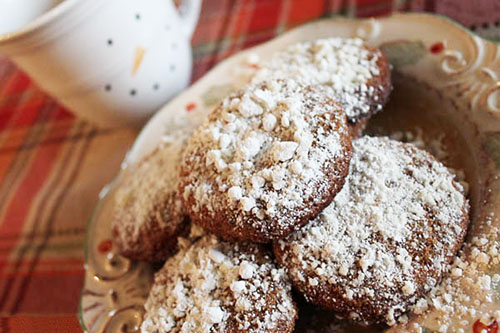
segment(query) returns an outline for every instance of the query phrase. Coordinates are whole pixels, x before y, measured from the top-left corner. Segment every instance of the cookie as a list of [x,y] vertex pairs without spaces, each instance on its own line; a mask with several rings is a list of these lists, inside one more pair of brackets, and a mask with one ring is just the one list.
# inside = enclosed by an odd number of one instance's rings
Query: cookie
[[380,323],[395,324],[399,316],[440,281],[463,242],[468,224],[469,203],[463,194],[463,189],[448,169],[426,152],[411,145],[384,138],[363,137],[353,141],[353,154],[349,175],[343,188],[328,207],[312,222],[286,239],[275,243],[274,251],[279,263],[289,269],[292,281],[308,301],[334,311],[345,318],[366,323]]
[[298,299],[297,302],[299,310],[299,316],[296,322],[294,333],[357,333],[384,332],[388,328],[384,325],[380,325],[367,327],[358,323],[352,322],[341,318],[337,318],[335,313],[314,305],[303,300]]
[[284,237],[306,224],[322,210],[342,187],[347,174],[352,149],[344,112],[339,104],[328,98],[321,87],[303,87],[292,81],[275,80],[248,87],[224,100],[209,116],[208,120],[189,139],[181,165],[181,190],[183,194],[183,202],[193,222],[197,223],[207,230],[228,241],[242,241],[267,242]]
[[191,243],[185,239],[180,251],[166,262],[164,266],[155,276],[153,287],[145,304],[146,313],[141,329],[145,332],[292,332],[297,315],[297,309],[291,295],[291,285],[284,270],[277,267],[271,258],[271,253],[261,245],[249,243],[229,243],[218,240],[215,236],[207,234]]
[[115,240],[122,254],[130,259],[154,262],[163,261],[175,251],[177,246],[177,237],[187,231],[189,224],[189,220],[183,209],[178,191],[180,156],[186,140],[186,137],[178,137],[174,142],[164,143],[138,164],[137,168],[126,172],[114,196],[113,218],[112,229]]
[[352,139],[356,139],[362,137],[366,128],[368,124],[368,118],[367,118],[359,120],[355,123],[348,123],[348,129]]
[[[321,84],[328,90],[332,98],[341,103],[346,113],[348,122],[350,127],[356,127],[360,122],[365,121],[374,113],[382,109],[388,99],[392,88],[390,66],[387,59],[378,48],[368,46],[360,38],[329,38],[293,44],[282,51],[277,53],[257,71],[251,82],[258,82],[272,78],[291,78],[306,84]],[[353,129],[354,134],[359,132]]]

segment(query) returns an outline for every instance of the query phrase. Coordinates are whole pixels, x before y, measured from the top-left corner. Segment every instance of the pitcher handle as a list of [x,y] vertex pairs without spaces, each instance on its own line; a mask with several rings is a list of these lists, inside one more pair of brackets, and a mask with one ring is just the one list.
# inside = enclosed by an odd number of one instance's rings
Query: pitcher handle
[[186,35],[190,38],[195,30],[200,13],[202,0],[183,0],[181,5],[179,9],[181,18],[182,29]]

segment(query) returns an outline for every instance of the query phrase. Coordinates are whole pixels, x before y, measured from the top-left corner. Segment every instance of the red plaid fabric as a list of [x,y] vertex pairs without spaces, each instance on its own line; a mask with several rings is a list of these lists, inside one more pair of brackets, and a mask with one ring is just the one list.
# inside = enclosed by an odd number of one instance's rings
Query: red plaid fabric
[[[85,228],[101,188],[113,179],[126,152],[132,143],[137,133],[130,129],[98,129],[87,123],[79,120],[32,84],[29,78],[4,58],[0,58],[0,332],[63,332],[80,331],[76,316],[83,279],[83,251]],[[494,0],[467,1],[445,0],[261,0],[205,0],[197,29],[193,38],[194,65],[193,82],[198,79],[218,62],[240,50],[263,42],[289,29],[314,19],[339,15],[354,17],[365,17],[390,14],[395,11],[426,11],[440,13],[454,18],[480,33],[490,37],[500,36],[500,5]]]

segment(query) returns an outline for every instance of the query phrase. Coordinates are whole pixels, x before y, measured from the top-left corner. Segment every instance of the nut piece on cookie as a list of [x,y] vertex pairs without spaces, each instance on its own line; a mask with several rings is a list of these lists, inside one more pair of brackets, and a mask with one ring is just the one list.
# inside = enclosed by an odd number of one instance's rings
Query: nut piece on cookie
[[349,175],[343,188],[328,207],[313,222],[284,240],[273,243],[278,262],[286,267],[295,286],[310,302],[334,311],[340,316],[365,323],[380,323],[395,324],[399,317],[440,281],[464,240],[468,222],[469,203],[463,194],[463,189],[448,169],[426,152],[411,145],[384,138],[364,137],[353,141],[353,153]]
[[146,314],[141,328],[143,332],[272,332],[292,332],[297,318],[297,310],[291,294],[291,285],[283,269],[277,268],[270,257],[271,253],[261,245],[249,243],[238,244],[219,241],[215,236],[206,234],[191,243],[187,240],[183,241],[181,250],[166,262],[164,266],[155,276],[155,281],[145,305]]
[[113,234],[122,254],[130,259],[154,262],[162,262],[177,249],[177,237],[187,232],[189,225],[189,220],[183,209],[178,193],[179,167],[181,152],[186,141],[186,137],[179,137],[174,142],[162,144],[142,161],[138,165],[134,170],[127,171],[114,196],[113,221],[112,226]]
[[349,126],[354,137],[360,137],[368,119],[376,112],[382,109],[388,99],[392,88],[390,66],[387,59],[379,49],[366,45],[360,38],[328,38],[313,41],[297,43],[289,46],[284,50],[275,54],[268,63],[263,64],[262,68],[258,70],[251,82],[255,83],[274,78],[291,78],[306,84],[319,84],[325,87],[329,93],[331,98],[339,102],[345,110]]
[[326,96],[324,89],[314,86],[304,87],[291,80],[274,80],[246,88],[222,101],[201,127],[197,129],[189,140],[182,159],[180,188],[184,205],[194,223],[228,241],[243,241],[266,242],[284,237],[306,224],[331,202],[336,193],[342,188],[351,156],[351,140],[347,128],[345,114],[341,106]]

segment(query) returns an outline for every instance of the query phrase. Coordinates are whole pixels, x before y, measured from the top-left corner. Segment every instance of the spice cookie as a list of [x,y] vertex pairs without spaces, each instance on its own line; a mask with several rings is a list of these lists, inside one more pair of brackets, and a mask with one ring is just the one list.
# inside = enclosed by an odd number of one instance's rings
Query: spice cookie
[[353,133],[359,133],[360,128],[358,123],[368,119],[372,114],[382,109],[389,97],[392,88],[390,66],[387,59],[378,48],[367,46],[360,38],[328,38],[307,42],[303,42],[290,45],[283,51],[276,53],[269,62],[259,69],[252,80],[253,83],[274,78],[291,78],[306,84],[321,84],[328,90],[332,98],[342,104],[347,116],[349,127],[358,127],[353,129]]
[[309,303],[305,301],[297,300],[299,311],[299,315],[295,325],[294,333],[357,333],[378,332],[382,332],[386,331],[386,325],[371,325],[369,328],[365,325],[340,318],[337,318],[335,313]]
[[366,119],[362,119],[355,123],[348,123],[348,129],[352,139],[356,139],[362,137],[366,128],[368,124],[369,118],[364,118]]
[[183,202],[193,222],[200,224],[203,228],[229,241],[243,241],[266,242],[284,237],[306,224],[322,210],[342,187],[346,176],[351,155],[351,140],[347,129],[345,115],[340,105],[327,97],[321,87],[303,87],[292,81],[275,80],[251,86],[225,99],[211,114],[205,124],[196,130],[188,142],[181,166],[181,190],[183,194]]
[[189,220],[183,209],[178,193],[179,167],[181,152],[187,138],[181,137],[172,142],[161,145],[142,161],[138,165],[136,169],[128,172],[120,184],[114,196],[114,204],[112,230],[122,254],[130,259],[154,262],[163,261],[174,252],[177,246],[177,237],[187,231],[189,224]]
[[205,235],[191,243],[183,239],[180,251],[166,262],[164,267],[155,275],[155,281],[145,305],[146,313],[141,329],[145,332],[292,332],[297,316],[297,310],[291,294],[291,285],[284,270],[276,267],[271,258],[269,252],[261,245],[249,243],[242,244],[222,242],[212,235]]
[[288,268],[293,283],[309,301],[334,311],[341,316],[367,323],[385,322],[390,325],[395,324],[398,317],[427,292],[438,283],[462,244],[467,229],[469,204],[463,194],[463,189],[448,169],[426,152],[411,145],[384,138],[363,137],[353,142],[353,156],[346,184],[333,201],[313,222],[287,238],[274,244],[274,250],[278,261]]

